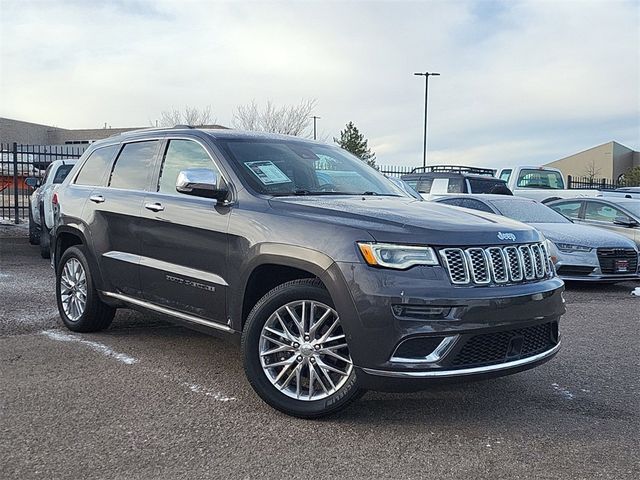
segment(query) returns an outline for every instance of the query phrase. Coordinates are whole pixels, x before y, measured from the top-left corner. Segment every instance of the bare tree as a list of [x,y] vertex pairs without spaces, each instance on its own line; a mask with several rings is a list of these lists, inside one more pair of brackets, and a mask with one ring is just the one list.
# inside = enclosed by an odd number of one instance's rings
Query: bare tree
[[584,172],[586,177],[589,178],[589,181],[592,182],[599,176],[602,170],[601,168],[596,165],[595,159],[593,159],[585,168]]
[[212,117],[211,107],[210,105],[202,108],[185,106],[183,110],[173,108],[170,110],[161,111],[161,117],[158,123],[163,127],[171,127],[177,125],[202,126],[215,123],[216,119]]
[[316,107],[317,101],[314,99],[303,100],[297,105],[286,105],[279,107],[275,106],[272,101],[267,101],[266,105],[261,109],[254,100],[249,104],[238,106],[234,115],[232,123],[235,128],[246,130],[259,131],[292,135],[309,137],[311,134],[310,128],[312,121],[311,115]]

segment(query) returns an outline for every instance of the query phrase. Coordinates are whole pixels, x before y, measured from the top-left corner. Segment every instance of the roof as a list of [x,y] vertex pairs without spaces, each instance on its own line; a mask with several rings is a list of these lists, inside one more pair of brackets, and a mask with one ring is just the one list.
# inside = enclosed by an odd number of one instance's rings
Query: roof
[[537,201],[526,197],[514,196],[510,195],[488,194],[470,194],[462,193],[460,194],[450,194],[444,195],[434,200],[435,201],[451,198],[463,198],[476,199],[482,201],[491,201],[504,200],[528,202],[538,203]]

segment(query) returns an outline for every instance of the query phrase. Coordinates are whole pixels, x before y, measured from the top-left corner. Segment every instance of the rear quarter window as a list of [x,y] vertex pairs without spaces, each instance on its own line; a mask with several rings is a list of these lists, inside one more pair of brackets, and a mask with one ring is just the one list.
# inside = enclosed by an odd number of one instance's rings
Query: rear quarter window
[[99,186],[103,186],[106,173],[111,165],[111,161],[119,145],[112,145],[103,148],[99,148],[92,152],[81,168],[79,173],[76,178],[74,183],[78,185]]

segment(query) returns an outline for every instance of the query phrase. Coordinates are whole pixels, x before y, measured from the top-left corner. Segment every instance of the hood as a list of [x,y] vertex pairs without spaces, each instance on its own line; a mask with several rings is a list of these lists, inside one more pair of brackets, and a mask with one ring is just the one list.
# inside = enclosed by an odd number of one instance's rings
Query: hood
[[631,248],[635,248],[635,243],[629,239],[619,234],[600,228],[589,226],[570,223],[532,223],[530,225],[541,231],[548,239],[555,243],[565,243],[585,246],[595,248],[602,247]]
[[302,196],[300,197],[277,197],[270,200],[270,206],[280,214],[365,230],[378,242],[409,243],[439,245],[494,245],[540,241],[541,237],[535,229],[522,223],[492,214],[435,203],[421,201],[406,197],[346,196]]

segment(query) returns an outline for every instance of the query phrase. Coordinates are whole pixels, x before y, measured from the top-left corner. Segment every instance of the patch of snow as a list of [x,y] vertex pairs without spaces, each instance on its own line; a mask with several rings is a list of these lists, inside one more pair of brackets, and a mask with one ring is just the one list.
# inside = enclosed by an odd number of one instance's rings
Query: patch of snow
[[566,388],[560,386],[556,383],[551,384],[551,385],[555,391],[564,397],[569,400],[571,400],[574,398],[574,394]]
[[125,354],[113,351],[110,347],[100,343],[79,338],[78,336],[72,335],[53,330],[47,330],[40,333],[56,341],[73,342],[81,344],[89,347],[93,350],[106,356],[111,357],[125,364],[130,365],[138,362],[138,360]]
[[631,293],[631,295],[637,296],[640,297],[640,287],[636,287]]
[[201,385],[184,382],[183,385],[189,388],[189,390],[195,393],[203,394],[212,398],[217,401],[225,402],[237,400],[235,397],[230,397],[218,392],[213,391],[202,386]]

